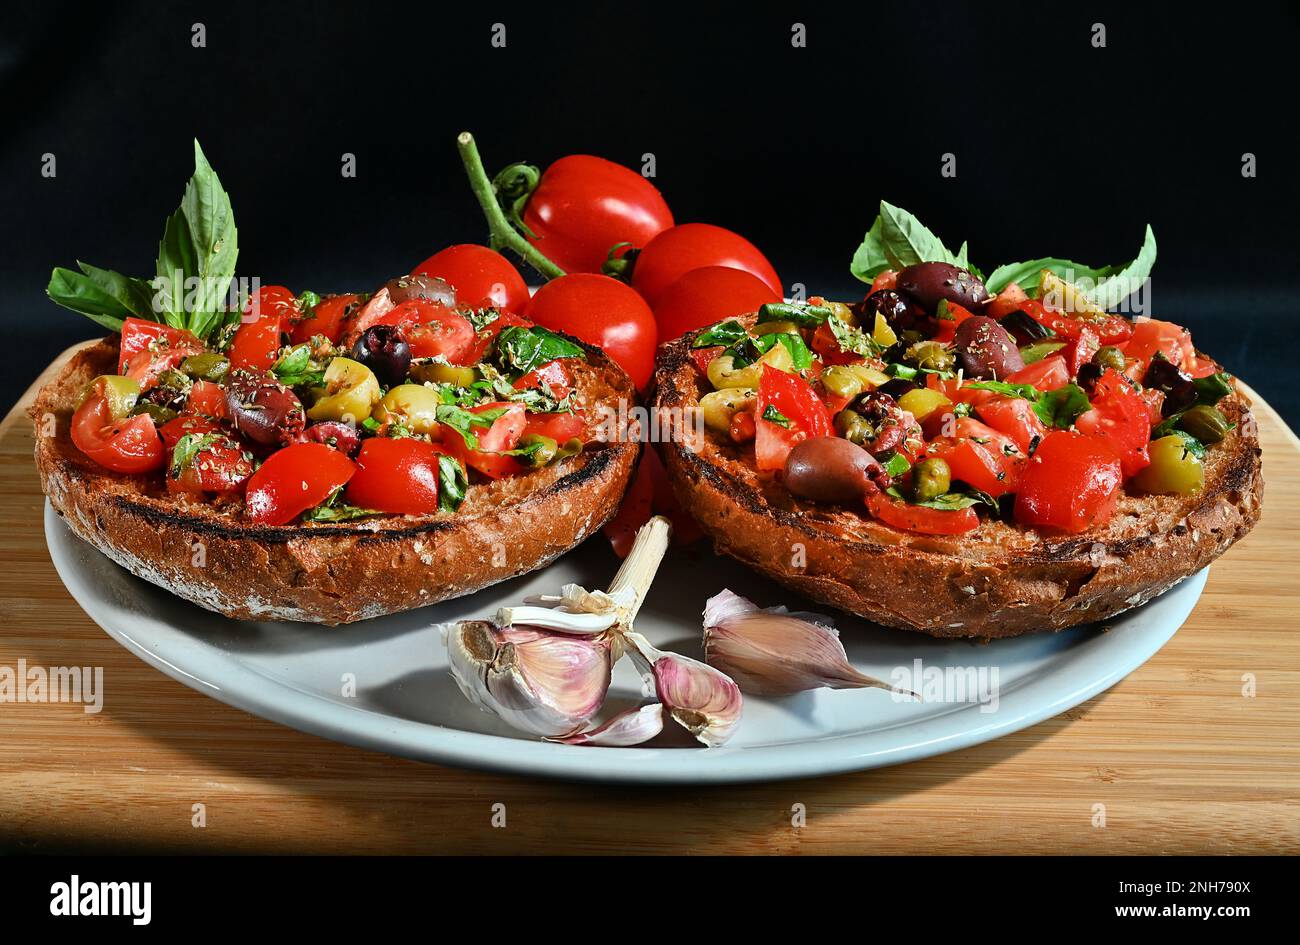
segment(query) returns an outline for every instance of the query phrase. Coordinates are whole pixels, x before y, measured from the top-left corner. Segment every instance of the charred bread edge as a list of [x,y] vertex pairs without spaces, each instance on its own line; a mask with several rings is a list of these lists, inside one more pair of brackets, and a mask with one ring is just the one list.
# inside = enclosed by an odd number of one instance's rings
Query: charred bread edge
[[[1240,390],[1241,415],[1230,462],[1177,525],[1161,533],[1140,535],[1106,544],[1098,562],[1097,539],[1086,534],[1042,539],[1035,550],[974,557],[954,553],[961,544],[909,535],[865,519],[863,529],[880,535],[881,541],[859,541],[834,534],[806,514],[772,507],[750,486],[678,441],[664,444],[665,462],[676,494],[713,539],[718,550],[808,597],[891,627],[915,630],[937,637],[1000,638],[1103,620],[1147,601],[1208,565],[1258,522],[1263,489],[1257,425]],[[695,375],[689,336],[661,347],[656,374],[655,409],[690,409],[697,398],[678,383]],[[796,570],[787,565],[796,542],[805,547],[806,567]]]
[[[67,441],[68,393],[65,382],[79,371],[98,370],[117,350],[112,338],[77,352],[56,377],[40,391],[29,412],[36,424],[50,411],[62,420],[56,437],[36,437],[36,460],[44,492],[75,533],[136,575],[201,606],[237,619],[294,620],[336,625],[445,601],[544,566],[598,530],[615,512],[639,454],[638,442],[609,443],[564,461],[571,468],[533,494],[471,516],[421,521],[399,516],[314,527],[262,527],[224,520],[212,511],[161,510],[156,503],[119,488],[106,489],[62,452],[76,449]],[[598,350],[586,346],[591,365],[606,372],[611,388],[634,403],[631,381]],[[204,542],[204,567],[193,566],[194,542]],[[123,483],[131,478],[105,475]]]

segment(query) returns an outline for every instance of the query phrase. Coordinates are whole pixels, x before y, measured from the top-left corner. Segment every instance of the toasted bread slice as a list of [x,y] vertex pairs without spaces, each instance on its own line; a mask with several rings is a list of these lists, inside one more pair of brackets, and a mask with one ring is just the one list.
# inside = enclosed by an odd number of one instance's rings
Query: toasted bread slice
[[[102,469],[82,455],[70,441],[69,422],[80,390],[97,375],[117,373],[117,339],[113,336],[75,354],[56,379],[42,389],[29,412],[36,426],[36,463],[46,496],[75,533],[134,574],[203,607],[236,619],[300,621],[336,625],[441,602],[544,566],[599,529],[616,510],[640,451],[637,442],[595,443],[587,451],[526,475],[471,486],[458,512],[419,516],[387,516],[346,522],[259,526],[244,521],[238,504],[223,509],[166,494],[158,477],[124,476]],[[573,364],[578,403],[588,409],[634,402],[635,392],[628,377],[596,348],[587,347],[588,361]]]
[[[1225,398],[1219,407],[1237,425],[1225,439],[1208,450],[1204,491],[1194,496],[1123,496],[1109,524],[1081,534],[1051,535],[1011,523],[987,520],[976,531],[959,536],[928,536],[901,531],[873,520],[865,510],[817,504],[795,498],[773,474],[757,471],[751,450],[709,433],[703,443],[682,439],[664,444],[665,462],[676,494],[722,552],[813,599],[891,627],[915,630],[937,637],[997,638],[1099,621],[1143,603],[1211,563],[1258,522],[1263,489],[1258,431],[1247,400],[1238,393]],[[690,358],[691,335],[660,348],[656,376],[658,410],[692,411],[707,388]]]

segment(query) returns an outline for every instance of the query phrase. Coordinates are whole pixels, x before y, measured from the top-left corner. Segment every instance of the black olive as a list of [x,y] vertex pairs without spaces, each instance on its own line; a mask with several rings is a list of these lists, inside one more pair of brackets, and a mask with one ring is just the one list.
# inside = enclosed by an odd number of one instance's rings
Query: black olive
[[894,378],[876,389],[877,392],[885,394],[895,399],[899,398],[910,390],[916,389],[920,386],[913,381],[900,378]]
[[443,279],[422,274],[414,274],[399,277],[389,281],[385,286],[393,303],[397,305],[415,299],[422,299],[454,307],[455,303],[454,289]]
[[1104,371],[1103,366],[1091,361],[1080,366],[1077,375],[1077,383],[1090,397],[1093,393],[1095,385],[1100,379]]
[[248,439],[264,446],[289,443],[295,440],[305,427],[305,413],[302,404],[289,388],[271,379],[269,375],[261,375],[239,368],[229,374],[226,389],[227,412],[235,430]]
[[1158,356],[1153,358],[1144,376],[1143,383],[1145,387],[1163,391],[1165,396],[1162,406],[1162,415],[1166,418],[1182,411],[1193,405],[1197,399],[1197,393],[1194,381],[1190,376],[1184,373],[1172,362],[1162,357]]
[[900,271],[897,278],[897,288],[919,304],[928,316],[935,314],[939,301],[944,300],[958,304],[978,314],[990,298],[983,283],[967,270],[945,262],[926,262],[910,266]]
[[1046,326],[1035,320],[1022,310],[1017,310],[1000,319],[1001,326],[1009,332],[1019,345],[1027,345],[1053,337],[1055,333]]
[[968,377],[1003,379],[1024,367],[1023,358],[1011,335],[994,319],[984,316],[974,316],[962,322],[955,331],[954,344],[965,373]]
[[384,387],[391,387],[402,383],[407,377],[411,360],[411,349],[398,328],[392,325],[381,324],[370,327],[356,341],[352,350],[353,359],[370,368]]
[[914,330],[925,323],[925,314],[918,306],[895,290],[882,289],[867,296],[856,308],[860,323],[868,333],[874,328],[876,314],[882,315],[889,327],[897,333]]

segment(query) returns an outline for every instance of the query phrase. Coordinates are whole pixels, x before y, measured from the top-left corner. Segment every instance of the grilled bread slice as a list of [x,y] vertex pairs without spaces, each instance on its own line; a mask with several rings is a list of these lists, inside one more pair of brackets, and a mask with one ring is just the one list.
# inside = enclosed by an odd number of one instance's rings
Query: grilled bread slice
[[[221,508],[168,495],[159,476],[124,476],[101,468],[81,454],[69,439],[69,422],[79,393],[96,375],[117,373],[118,346],[115,335],[75,354],[56,379],[42,389],[30,411],[36,430],[35,459],[46,496],[75,533],[134,574],[203,607],[236,619],[301,621],[337,625],[440,602],[542,567],[599,529],[616,510],[640,451],[637,442],[594,443],[584,452],[528,474],[471,486],[458,512],[419,516],[387,516],[336,523],[310,523],[273,527],[247,524],[238,503]],[[601,406],[633,405],[636,394],[628,377],[597,349],[586,346],[588,361],[574,363],[572,371],[579,404],[595,414]]]
[[[940,637],[999,638],[1099,621],[1145,602],[1205,567],[1248,532],[1259,519],[1263,487],[1258,432],[1246,398],[1237,392],[1218,404],[1235,428],[1207,453],[1205,489],[1193,496],[1123,496],[1109,524],[1081,534],[1053,535],[1002,521],[986,521],[975,531],[959,536],[931,536],[900,531],[871,519],[865,509],[821,505],[795,498],[773,474],[756,470],[752,452],[710,432],[702,443],[684,437],[664,444],[665,462],[674,490],[721,552],[815,600],[886,625]],[[691,412],[708,388],[691,361],[689,336],[660,348],[657,367],[655,409]]]

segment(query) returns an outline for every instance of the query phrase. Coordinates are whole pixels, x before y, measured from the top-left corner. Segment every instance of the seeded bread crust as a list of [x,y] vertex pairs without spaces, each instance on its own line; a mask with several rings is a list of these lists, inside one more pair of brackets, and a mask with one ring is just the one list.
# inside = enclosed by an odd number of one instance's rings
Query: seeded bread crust
[[[912,534],[878,523],[862,510],[810,503],[793,497],[774,474],[756,470],[752,451],[709,433],[703,444],[677,441],[664,444],[665,464],[679,501],[693,513],[718,550],[812,599],[889,626],[947,638],[1000,638],[1100,621],[1146,602],[1206,566],[1247,533],[1259,519],[1263,490],[1258,430],[1247,399],[1238,391],[1224,399],[1219,407],[1237,427],[1208,451],[1204,491],[1194,496],[1123,496],[1109,524],[1078,535],[1051,535],[1010,523],[988,520],[972,533],[954,537]],[[689,354],[692,335],[661,347],[657,363],[655,408],[691,412],[706,390]]]
[[[69,438],[69,422],[79,391],[97,375],[116,373],[118,347],[115,335],[75,354],[56,379],[42,389],[29,412],[35,424],[35,460],[46,496],[75,533],[132,573],[201,606],[236,619],[301,621],[337,625],[437,603],[543,567],[599,529],[615,512],[640,452],[637,442],[596,443],[581,454],[530,474],[471,486],[458,512],[269,527],[247,524],[240,502],[221,508],[166,494],[160,476],[121,476],[98,467],[79,452]],[[574,362],[573,375],[580,405],[634,405],[636,394],[628,377],[596,348],[587,347],[587,363]]]

